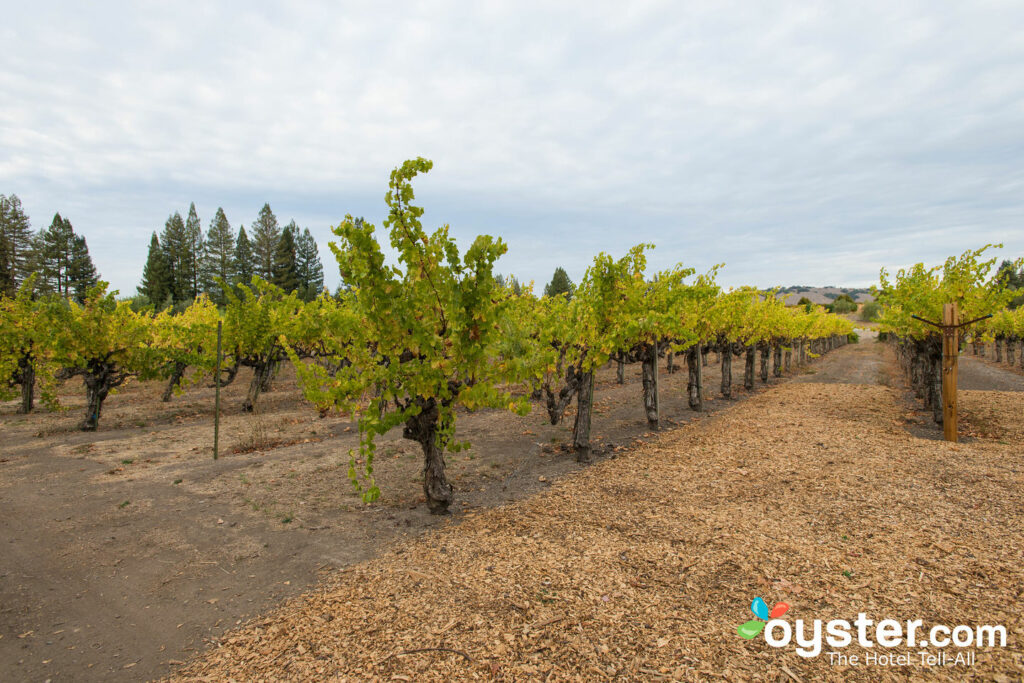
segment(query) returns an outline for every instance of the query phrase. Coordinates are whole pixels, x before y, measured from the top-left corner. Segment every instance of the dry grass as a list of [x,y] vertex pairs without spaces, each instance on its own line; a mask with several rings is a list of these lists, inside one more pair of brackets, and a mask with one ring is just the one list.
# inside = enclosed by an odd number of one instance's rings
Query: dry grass
[[[522,503],[487,511],[334,575],[323,587],[244,627],[179,673],[181,678],[212,680],[705,680],[877,680],[915,678],[934,680],[1020,680],[1024,673],[1022,655],[1024,580],[1024,459],[1019,422],[1024,412],[1024,395],[974,391],[963,400],[968,412],[1000,430],[998,441],[981,435],[974,443],[951,444],[915,438],[904,429],[901,393],[883,386],[788,384],[708,420],[664,435],[626,457],[603,462]],[[926,624],[1004,624],[1008,631],[1007,649],[980,650],[974,667],[836,667],[824,655],[812,660],[737,636],[735,627],[751,618],[749,606],[754,596],[792,604],[787,619],[852,619],[861,611],[873,618],[924,619]],[[864,655],[856,644],[844,652]]]

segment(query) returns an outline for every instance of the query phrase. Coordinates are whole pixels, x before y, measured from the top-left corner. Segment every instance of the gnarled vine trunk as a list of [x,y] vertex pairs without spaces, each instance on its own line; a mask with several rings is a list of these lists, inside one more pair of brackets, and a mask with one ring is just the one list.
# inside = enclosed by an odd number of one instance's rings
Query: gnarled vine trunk
[[642,350],[642,379],[644,408],[649,428],[655,430],[659,429],[659,403],[657,369],[658,360],[657,345],[645,344]]
[[590,436],[592,417],[594,377],[592,371],[582,375],[577,393],[577,410],[573,430],[573,446],[578,462],[583,463],[589,463],[593,460],[590,443]]
[[169,402],[175,389],[179,386],[181,382],[187,367],[186,363],[179,361],[174,363],[169,380],[162,396],[162,402]]
[[543,387],[550,424],[555,425],[559,424],[568,406],[579,389],[585,375],[576,367],[571,365],[566,369],[565,378],[565,383],[556,394],[552,388],[546,383]]
[[760,345],[760,376],[762,383],[768,383],[770,345],[766,342],[762,342]]
[[616,361],[617,365],[616,374],[616,380],[618,384],[624,384],[625,367],[625,363],[621,356]]
[[268,360],[267,361],[257,362],[253,364],[254,373],[248,389],[246,398],[243,403],[243,410],[246,412],[252,412],[255,408],[261,393],[269,388],[276,362]]
[[754,388],[755,376],[755,357],[756,353],[755,348],[752,344],[746,347],[745,354],[744,381],[744,388],[749,391]]
[[687,351],[688,379],[687,389],[688,391],[688,403],[690,408],[695,411],[703,411],[702,363],[700,344],[689,347]]
[[444,443],[439,442],[438,435],[440,412],[435,398],[415,400],[421,408],[420,412],[406,420],[403,430],[403,437],[418,442],[424,455],[423,488],[427,504],[431,513],[438,515],[448,514],[448,509],[454,497],[453,488],[446,478],[444,454]]
[[782,377],[782,346],[780,342],[775,342],[773,346],[773,376],[777,378]]
[[731,389],[732,383],[732,352],[731,345],[724,345],[724,351],[720,347],[721,369],[721,395],[727,399],[732,397],[732,393]]
[[210,389],[216,387],[219,379],[220,386],[223,388],[231,384],[235,379],[241,364],[236,356],[234,364],[228,367],[222,367],[221,370],[222,376],[219,378],[214,378],[214,382],[209,385]]
[[87,396],[87,405],[84,419],[80,424],[80,431],[93,431],[97,430],[103,403],[109,394],[110,390],[120,385],[127,376],[118,372],[110,362],[89,362],[87,368],[75,374],[82,374]]
[[25,355],[19,360],[18,371],[18,379],[20,383],[22,397],[18,412],[24,414],[28,414],[33,410],[34,404],[35,372],[35,367],[31,355]]
[[995,359],[997,363],[1001,363],[1003,360],[1003,337],[996,337],[994,341]]

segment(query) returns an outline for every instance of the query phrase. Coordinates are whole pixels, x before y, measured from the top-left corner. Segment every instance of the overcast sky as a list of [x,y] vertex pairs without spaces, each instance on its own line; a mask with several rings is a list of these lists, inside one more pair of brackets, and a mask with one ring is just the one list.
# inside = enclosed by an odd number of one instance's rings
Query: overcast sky
[[337,267],[327,247],[333,226],[348,212],[380,225],[389,170],[408,157],[426,156],[436,165],[416,186],[428,228],[447,222],[464,248],[478,232],[501,235],[510,247],[498,270],[541,283],[561,264],[577,282],[597,251],[621,254],[634,242],[655,242],[651,265],[660,268],[679,261],[702,270],[724,261],[721,282],[732,285],[866,285],[877,281],[878,269],[941,259],[988,242],[1005,242],[1004,256],[1024,255],[1024,4],[974,1],[953,4],[930,2],[609,2],[513,2],[325,3],[18,3],[5,7],[0,55],[0,193],[20,195],[36,229],[46,227],[57,210],[86,236],[100,274],[127,295],[136,291],[152,230],[160,230],[169,214],[195,201],[205,228],[220,205],[237,231],[268,201],[282,224],[293,218],[318,238],[329,285],[337,282]]

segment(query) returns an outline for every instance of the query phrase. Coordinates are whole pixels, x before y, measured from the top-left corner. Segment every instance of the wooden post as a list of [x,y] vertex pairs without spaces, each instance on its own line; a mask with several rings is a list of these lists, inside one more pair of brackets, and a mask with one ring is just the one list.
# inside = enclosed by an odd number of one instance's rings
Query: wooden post
[[954,442],[958,442],[957,409],[957,387],[959,340],[959,312],[957,303],[944,304],[943,314],[942,398],[943,408],[943,424],[944,440]]
[[660,406],[659,383],[659,345],[657,340],[655,340],[653,346],[654,357],[653,370],[653,388],[654,396],[655,414],[657,429],[660,429]]
[[221,374],[222,338],[222,321],[218,320],[216,352],[215,389],[215,417],[214,434],[213,457],[216,461],[218,457],[219,437],[219,416],[220,396]]

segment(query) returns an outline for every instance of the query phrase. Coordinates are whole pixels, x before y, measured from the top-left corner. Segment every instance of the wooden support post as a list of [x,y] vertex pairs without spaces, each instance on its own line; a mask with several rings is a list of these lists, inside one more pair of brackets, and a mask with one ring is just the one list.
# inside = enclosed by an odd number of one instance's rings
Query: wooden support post
[[957,409],[957,387],[959,340],[959,312],[957,303],[944,304],[943,313],[942,397],[943,409],[943,424],[944,440],[954,442],[958,442]]
[[218,459],[219,435],[219,418],[220,396],[221,374],[222,338],[222,321],[218,320],[216,352],[215,389],[215,415],[214,434],[213,459]]
[[660,406],[659,383],[659,345],[656,339],[653,345],[654,358],[653,371],[653,384],[656,428],[660,430]]

